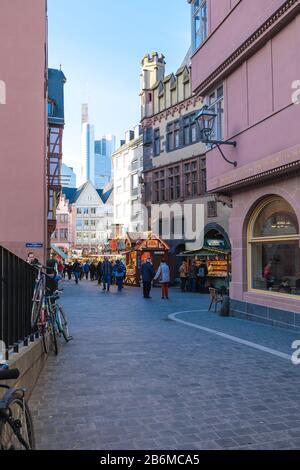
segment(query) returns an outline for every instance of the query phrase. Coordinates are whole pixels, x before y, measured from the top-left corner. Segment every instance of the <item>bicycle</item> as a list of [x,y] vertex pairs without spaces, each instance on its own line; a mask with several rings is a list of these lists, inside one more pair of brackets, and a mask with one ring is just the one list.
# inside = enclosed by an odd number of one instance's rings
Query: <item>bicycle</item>
[[[22,388],[18,389],[9,387],[8,385],[0,384],[1,388],[8,389],[0,401],[0,450],[35,450],[35,440],[33,423],[31,413],[25,398],[25,394],[26,390]],[[0,366],[0,380],[16,380],[19,376],[19,370],[17,369],[8,370],[7,366]]]
[[[55,354],[58,355],[58,344],[57,337],[63,335],[66,342],[68,342],[73,339],[69,333],[68,323],[67,318],[62,306],[57,303],[59,296],[58,294],[63,291],[56,290],[54,291],[56,283],[55,279],[42,271],[43,266],[35,266],[38,270],[38,274],[35,287],[31,321],[32,323],[32,328],[38,327],[41,336],[43,341],[43,348],[45,353],[48,353],[47,333],[50,333]],[[52,283],[51,289],[47,287],[47,279]]]
[[[62,306],[58,304],[57,300],[59,300],[59,295],[62,291],[57,290],[52,294],[50,294],[48,289],[48,293],[46,293],[41,311],[41,315],[45,318],[48,324],[48,330],[50,330],[53,345],[55,354],[58,355],[58,343],[57,338],[62,335],[67,343],[74,338],[69,334],[69,330],[68,323],[66,315]],[[46,347],[46,340],[43,345]]]
[[43,266],[41,265],[33,265],[34,268],[36,268],[38,272],[36,280],[34,289],[32,302],[31,325],[33,329],[36,326],[38,317],[39,317],[42,305],[42,302],[44,295],[46,283],[45,285],[45,279],[46,279],[42,272]]

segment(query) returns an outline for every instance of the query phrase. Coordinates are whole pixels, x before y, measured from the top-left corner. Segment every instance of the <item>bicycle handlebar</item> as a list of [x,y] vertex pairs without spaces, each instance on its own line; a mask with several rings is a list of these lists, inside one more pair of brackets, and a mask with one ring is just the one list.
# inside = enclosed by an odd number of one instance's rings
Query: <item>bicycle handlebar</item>
[[0,367],[0,380],[14,380],[19,378],[20,373],[18,369],[1,369]]

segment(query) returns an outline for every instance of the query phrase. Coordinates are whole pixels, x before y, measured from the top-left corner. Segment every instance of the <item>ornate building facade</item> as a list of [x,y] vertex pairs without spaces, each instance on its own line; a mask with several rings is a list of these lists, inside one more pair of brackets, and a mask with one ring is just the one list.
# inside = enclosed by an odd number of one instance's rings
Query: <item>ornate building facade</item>
[[[185,204],[204,205],[204,236],[208,239],[214,238],[229,245],[228,230],[228,220],[230,209],[222,203],[217,201],[215,196],[207,194],[206,171],[206,147],[199,142],[199,131],[195,119],[196,115],[202,107],[202,100],[201,95],[192,93],[192,81],[189,54],[186,61],[176,73],[165,76],[165,57],[156,53],[144,57],[142,63],[141,86],[141,121],[144,136],[143,149],[143,200],[148,212],[150,229],[150,218],[153,224],[152,209],[155,204],[178,204],[183,208]],[[172,253],[177,254],[188,248],[188,241],[184,234],[185,221],[183,216],[183,220],[156,221],[156,225],[161,227],[169,223],[170,229],[170,239],[166,240],[172,248]],[[172,239],[175,224],[178,230],[178,224],[182,225],[182,237],[178,239]]]
[[[299,235],[300,213],[300,144],[299,131],[300,109],[297,91],[300,77],[299,59],[300,41],[300,0],[263,2],[259,0],[242,0],[238,1],[216,0],[203,1],[189,0],[192,16],[192,33],[194,48],[192,59],[193,93],[201,95],[208,106],[214,109],[217,116],[215,132],[222,131],[218,137],[226,141],[236,141],[236,147],[224,146],[227,158],[238,163],[234,168],[222,159],[217,148],[207,150],[207,186],[210,194],[218,194],[230,201],[233,207],[230,219],[230,237],[232,245],[232,280],[230,292],[232,313],[241,317],[278,325],[300,327],[300,240]],[[217,106],[213,108],[216,99]]]

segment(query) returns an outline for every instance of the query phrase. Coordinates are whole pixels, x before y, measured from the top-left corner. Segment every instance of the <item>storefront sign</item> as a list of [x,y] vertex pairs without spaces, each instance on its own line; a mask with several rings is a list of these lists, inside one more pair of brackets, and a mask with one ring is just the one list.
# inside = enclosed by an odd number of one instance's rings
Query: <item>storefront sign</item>
[[158,240],[148,240],[147,245],[148,248],[157,248],[159,247],[159,243]]
[[224,247],[225,245],[225,241],[223,240],[218,239],[216,240],[212,239],[208,239],[206,242],[208,246],[215,247]]
[[26,243],[26,248],[36,249],[43,248],[44,244],[43,246],[43,243],[36,243],[32,242],[30,243]]

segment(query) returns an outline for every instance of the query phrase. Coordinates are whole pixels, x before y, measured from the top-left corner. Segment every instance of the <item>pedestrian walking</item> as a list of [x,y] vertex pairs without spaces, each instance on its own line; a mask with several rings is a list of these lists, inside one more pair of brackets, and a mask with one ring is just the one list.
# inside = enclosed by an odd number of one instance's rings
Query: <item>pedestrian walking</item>
[[150,295],[152,284],[152,282],[155,276],[155,272],[154,267],[153,268],[151,257],[147,258],[146,262],[142,264],[141,270],[141,274],[143,285],[143,295],[145,299],[151,299]]
[[103,262],[99,261],[96,268],[96,273],[97,277],[98,285],[101,285],[102,279],[102,263]]
[[73,265],[72,269],[75,279],[76,284],[78,284],[79,279],[80,281],[81,271],[81,265],[79,261],[77,260],[76,260]]
[[162,259],[161,263],[154,279],[159,281],[161,285],[162,289],[162,299],[169,299],[169,293],[170,273],[170,269],[165,259]]
[[181,284],[181,290],[182,292],[186,292],[187,288],[188,274],[188,266],[186,261],[183,261],[179,269],[179,272]]
[[65,279],[67,275],[67,271],[68,267],[67,264],[64,264],[63,278]]
[[90,266],[90,280],[93,281],[95,280],[96,272],[96,266],[94,262],[92,262]]
[[85,276],[86,280],[88,280],[90,269],[90,265],[88,261],[87,260],[83,266],[83,272]]
[[121,292],[123,288],[123,285],[126,274],[126,269],[122,261],[121,260],[117,260],[113,268],[112,273],[112,274],[115,278],[119,293],[120,292]]
[[73,268],[71,263],[69,263],[67,267],[67,269],[68,279],[71,280],[72,278]]
[[110,289],[112,276],[112,264],[108,259],[107,257],[106,257],[102,265],[102,277],[103,287],[103,291],[107,290],[109,293]]
[[189,291],[192,292],[196,292],[197,288],[197,267],[195,261],[193,261],[189,269],[188,277],[189,281]]
[[198,277],[200,280],[200,290],[205,292],[206,280],[208,273],[208,269],[206,264],[205,261],[202,261],[199,267],[198,272]]
[[59,262],[57,266],[57,270],[60,277],[61,275],[61,278],[63,278],[64,268],[64,266],[62,262]]

